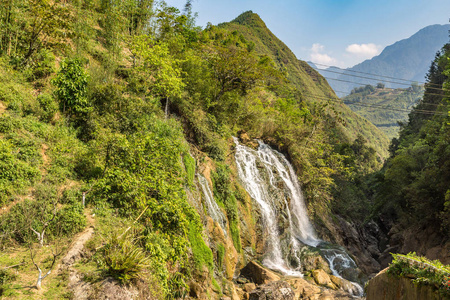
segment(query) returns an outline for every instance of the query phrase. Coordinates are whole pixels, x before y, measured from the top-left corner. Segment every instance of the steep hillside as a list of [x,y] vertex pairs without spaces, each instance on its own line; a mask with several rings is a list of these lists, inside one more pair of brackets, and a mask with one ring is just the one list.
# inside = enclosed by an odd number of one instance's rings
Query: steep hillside
[[[261,55],[266,55],[274,61],[277,67],[285,72],[294,89],[298,90],[301,93],[300,98],[305,101],[311,106],[321,103],[328,103],[332,112],[344,121],[343,123],[336,123],[339,138],[345,141],[354,141],[358,135],[364,136],[367,140],[369,145],[375,149],[382,158],[386,157],[389,141],[383,133],[382,133],[369,122],[351,111],[348,107],[341,102],[330,87],[325,79],[307,63],[297,59],[291,50],[270,31],[258,15],[250,11],[242,14],[231,22],[218,25],[231,31],[237,31],[254,44],[255,51]],[[341,126],[344,122],[345,126]]]
[[416,85],[407,89],[395,89],[385,88],[381,85],[379,88],[368,85],[367,86],[353,89],[350,95],[342,98],[343,102],[349,106],[352,110],[371,122],[386,134],[389,139],[397,137],[400,127],[398,122],[407,122],[408,114],[423,96],[424,87]]
[[[269,43],[263,34],[253,43],[237,30],[210,25],[204,31],[197,28],[188,7],[185,14],[163,4],[154,7],[153,1],[56,1],[51,2],[11,1],[9,6],[0,6],[1,15],[14,15],[0,31],[0,223],[0,297],[7,299],[117,298],[170,299],[186,298],[217,299],[227,297],[237,300],[256,294],[287,291],[291,294],[351,296],[361,294],[360,283],[379,266],[357,238],[347,239],[346,234],[356,232],[347,221],[355,216],[362,219],[370,213],[368,203],[338,196],[334,191],[343,185],[352,187],[363,176],[379,169],[386,146],[381,134],[378,154],[370,145],[376,145],[377,129],[353,113],[336,97],[319,74],[300,61],[275,38]],[[274,42],[278,47],[287,70],[280,70],[277,60],[254,50]],[[258,25],[262,32],[268,31],[256,15],[247,13]],[[292,274],[306,277],[293,280],[294,288],[286,283]],[[229,23],[240,28],[252,28],[251,24]],[[350,254],[333,242],[349,246]],[[341,263],[340,273],[336,273],[334,263]]]
[[[450,147],[449,104],[445,94],[449,87],[450,66],[449,62],[450,48],[447,43],[443,48],[431,66],[423,98],[409,115],[408,122],[402,125],[398,138],[391,146],[391,156],[372,184],[372,197],[375,204],[374,215],[380,215],[383,223],[389,235],[389,247],[382,256],[385,264],[390,256],[390,252],[408,253],[414,251],[421,255],[425,255],[430,259],[439,259],[444,263],[450,263],[450,255],[448,250],[450,246],[450,208],[449,195],[450,171]],[[434,113],[420,114],[421,110],[433,111]]]
[[[375,85],[381,80],[386,80],[385,85],[391,88],[406,88],[411,82],[405,82],[400,80],[384,78],[377,78],[376,76],[354,73],[350,71],[361,72],[403,79],[413,81],[424,82],[429,65],[436,53],[448,40],[450,25],[445,25],[430,25],[420,30],[410,37],[397,42],[385,48],[380,55],[372,58],[350,68],[346,70],[336,71],[339,73],[348,74],[352,76],[338,75],[339,74],[318,70],[326,77],[337,78],[341,81],[329,80],[331,87],[336,91],[341,91],[349,93],[354,88],[362,85],[343,81],[350,81],[364,84]],[[377,79],[371,80],[362,77],[376,78]],[[355,75],[361,77],[351,77]],[[336,70],[329,69],[335,72]]]

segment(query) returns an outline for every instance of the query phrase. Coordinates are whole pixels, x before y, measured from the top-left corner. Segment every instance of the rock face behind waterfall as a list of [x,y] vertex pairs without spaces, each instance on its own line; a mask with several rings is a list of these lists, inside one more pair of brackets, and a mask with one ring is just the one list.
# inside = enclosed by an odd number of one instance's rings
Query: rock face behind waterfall
[[[208,279],[206,267],[203,273],[193,274],[193,279],[189,282],[191,298],[206,299],[208,295],[224,295],[224,299],[321,299],[351,299],[355,294],[355,284],[336,275],[329,265],[329,261],[316,246],[322,242],[316,235],[307,213],[300,186],[293,168],[285,157],[265,144],[247,138],[245,146],[235,139],[234,155],[228,156],[226,163],[231,174],[227,188],[235,198],[237,211],[234,215],[230,201],[234,198],[225,198],[218,191],[221,187],[218,175],[224,167],[218,165],[200,152],[192,154],[197,162],[193,184],[187,192],[191,205],[196,208],[203,222],[203,234],[205,242],[212,251],[214,261],[224,288],[218,289]],[[236,229],[240,239],[240,245],[237,244]],[[337,251],[330,247],[327,251]]]

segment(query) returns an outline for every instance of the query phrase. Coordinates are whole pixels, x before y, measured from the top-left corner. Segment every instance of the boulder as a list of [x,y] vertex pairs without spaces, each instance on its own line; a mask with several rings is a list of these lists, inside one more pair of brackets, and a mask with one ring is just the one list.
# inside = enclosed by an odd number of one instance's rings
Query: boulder
[[419,300],[423,299],[432,300],[436,300],[447,299],[441,297],[437,291],[431,286],[414,284],[410,278],[398,277],[387,274],[387,268],[380,272],[368,282],[366,292],[366,300],[391,299],[402,299]]
[[295,295],[295,299],[314,299],[315,295],[319,295],[321,291],[321,289],[302,278],[293,278],[286,281],[293,287]]
[[243,290],[246,291],[248,293],[254,290],[255,288],[256,290],[256,285],[253,283],[246,283],[245,285],[244,283]]
[[302,253],[302,254],[301,258],[303,271],[311,271],[317,269],[321,269],[325,271],[326,273],[330,274],[332,273],[329,267],[329,263],[325,261],[325,259],[317,252],[310,252],[308,253]]
[[256,284],[260,285],[261,284],[266,284],[273,281],[277,281],[281,279],[280,278],[279,276],[273,272],[263,267],[257,263],[253,261],[251,261],[241,270],[240,275],[250,280]]
[[314,280],[318,285],[320,285],[333,289],[337,289],[337,287],[331,280],[330,276],[324,271],[320,269],[316,270],[313,270],[311,273]]
[[268,284],[260,285],[256,289],[249,293],[249,300],[295,300],[295,294],[293,290],[290,285],[286,282],[282,281],[276,281]]
[[239,132],[238,130],[238,135],[241,143],[253,149],[257,149],[259,146],[259,145],[255,140],[251,139],[248,135],[244,130],[240,130]]
[[332,282],[339,288],[341,288],[343,284],[343,280],[340,278],[336,276],[332,275],[329,276]]

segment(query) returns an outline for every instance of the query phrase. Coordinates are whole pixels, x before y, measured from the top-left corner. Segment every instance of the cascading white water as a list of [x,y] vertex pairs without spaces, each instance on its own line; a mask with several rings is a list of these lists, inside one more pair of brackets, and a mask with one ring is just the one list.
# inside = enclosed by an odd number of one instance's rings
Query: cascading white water
[[[275,269],[289,275],[303,276],[300,272],[300,260],[299,256],[300,248],[299,240],[305,244],[315,247],[320,243],[309,220],[298,180],[292,167],[283,155],[261,142],[257,151],[240,144],[235,137],[236,151],[235,156],[239,177],[248,193],[260,205],[264,228],[267,232],[266,255],[262,263],[270,268]],[[285,220],[287,229],[282,232],[283,228],[279,228],[278,223]],[[282,248],[281,243],[288,244]]]
[[[334,276],[342,278],[342,274],[348,269],[355,269],[358,267],[354,261],[345,251],[337,249],[321,249],[322,255],[324,257],[328,260],[330,268]],[[350,281],[354,288],[350,292],[356,296],[362,296],[364,292],[363,288],[359,284],[355,282]]]
[[213,194],[206,178],[200,174],[197,174],[198,181],[202,189],[208,214],[213,220],[219,224],[223,231],[226,237],[227,233],[227,224],[226,219],[217,203],[216,202],[213,196]]

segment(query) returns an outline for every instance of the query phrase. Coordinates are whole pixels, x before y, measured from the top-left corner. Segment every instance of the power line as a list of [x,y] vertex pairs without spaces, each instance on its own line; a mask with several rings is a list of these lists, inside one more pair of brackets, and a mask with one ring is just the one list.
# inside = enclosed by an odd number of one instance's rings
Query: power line
[[[335,72],[339,74],[345,75],[347,75],[343,73],[345,72],[349,72],[361,74],[374,76],[391,79],[404,81],[412,83],[418,83],[430,85],[438,85],[439,87],[439,84],[427,83],[428,82],[410,80],[397,77],[394,77],[372,73],[357,71],[352,70],[348,69],[344,69],[339,67],[327,65],[319,63],[312,62],[313,64],[330,68],[335,68],[344,71],[344,72]],[[331,70],[321,69],[319,70],[326,71],[330,71],[331,73]],[[318,70],[320,69],[318,68],[314,68]]]
[[[368,85],[365,83],[360,83],[346,80],[334,78],[333,78],[322,76],[326,79],[338,81],[343,82],[351,83],[363,86]],[[428,89],[430,89],[442,91],[447,91],[441,88],[436,88],[428,87]],[[361,78],[365,78],[364,77],[353,75],[347,75],[350,76]],[[396,82],[386,81],[385,82],[395,83],[398,84]],[[410,86],[408,84],[404,84],[402,85],[406,85]]]
[[[422,102],[419,104],[434,106],[439,106],[442,104],[428,103],[423,102],[423,97],[421,97],[422,99],[422,101],[419,100],[417,103]],[[437,94],[433,94],[427,93],[427,95],[434,95],[441,96],[445,96],[447,95]],[[341,91],[335,91],[333,92],[338,93],[347,94],[347,92]],[[364,95],[363,97],[365,97]]]
[[322,99],[323,100],[327,100],[340,103],[342,104],[349,105],[349,104],[354,105],[368,107],[382,110],[395,111],[410,113],[413,113],[429,115],[440,115],[447,116],[447,113],[438,112],[434,111],[428,110],[415,109],[411,110],[395,108],[373,104],[367,104],[358,102],[350,103],[344,103],[343,101],[320,95],[316,95],[311,93],[305,93],[305,94]]

